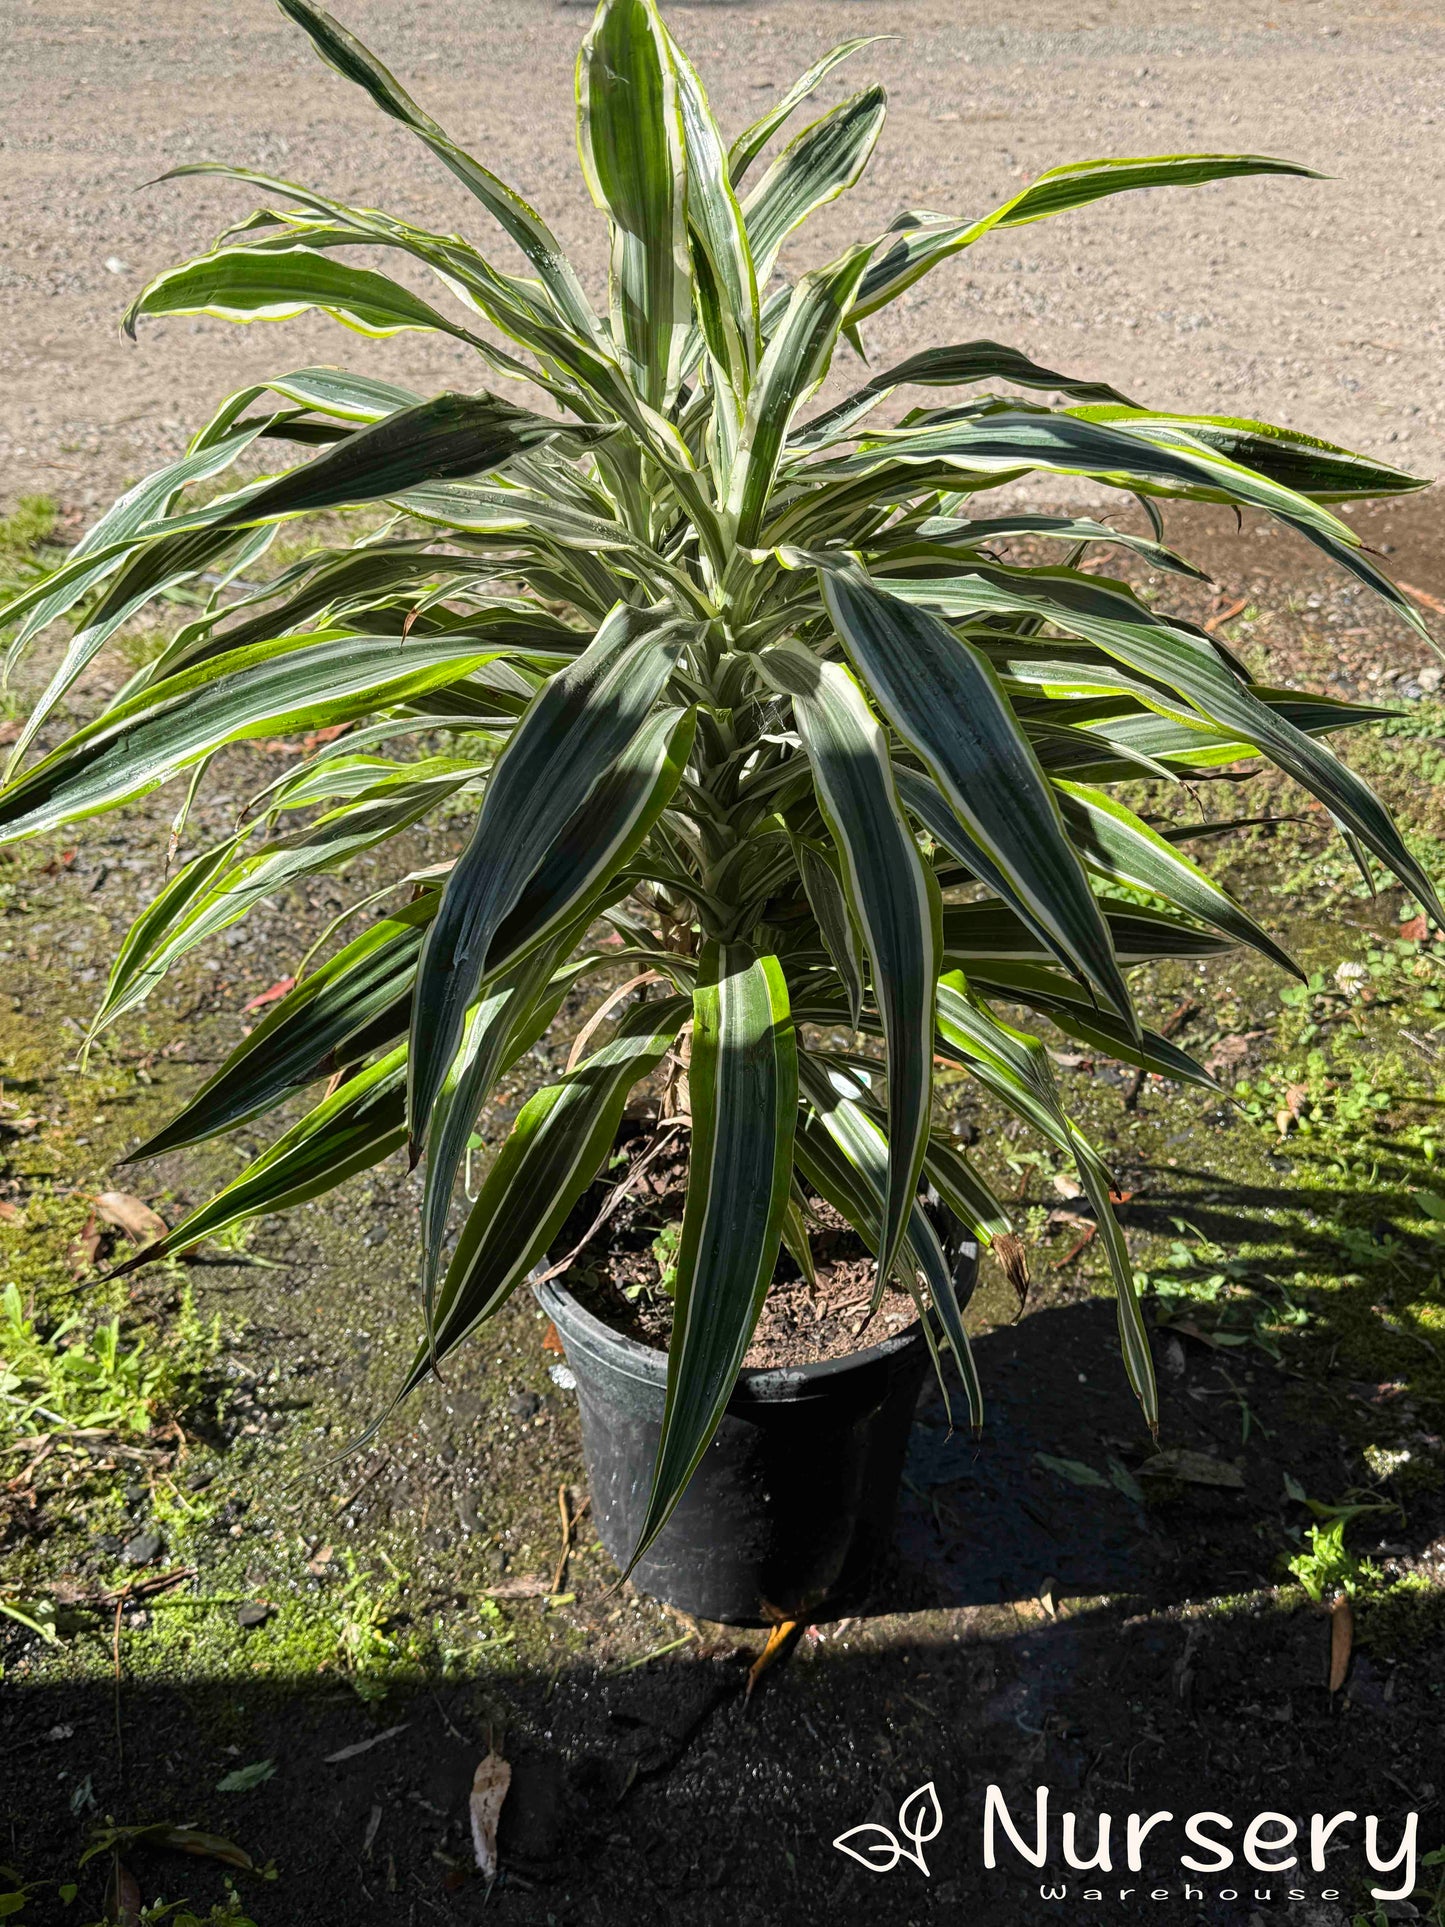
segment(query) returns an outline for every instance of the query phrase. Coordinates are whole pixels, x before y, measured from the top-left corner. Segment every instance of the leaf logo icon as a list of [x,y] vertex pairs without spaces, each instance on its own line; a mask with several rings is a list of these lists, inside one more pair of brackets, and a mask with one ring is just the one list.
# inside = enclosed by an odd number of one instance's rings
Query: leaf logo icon
[[928,1878],[929,1871],[923,1851],[923,1844],[936,1838],[942,1827],[942,1814],[934,1783],[930,1781],[906,1797],[898,1810],[897,1833],[881,1823],[865,1822],[836,1837],[832,1844],[873,1873],[893,1872],[900,1860],[907,1859]]

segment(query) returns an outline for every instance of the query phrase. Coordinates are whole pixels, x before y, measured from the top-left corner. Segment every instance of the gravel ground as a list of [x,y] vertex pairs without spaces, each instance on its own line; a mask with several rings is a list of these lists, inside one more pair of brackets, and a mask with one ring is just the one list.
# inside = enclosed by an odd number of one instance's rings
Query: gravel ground
[[[700,66],[727,127],[759,114],[773,90],[845,34],[889,33],[822,97],[879,74],[892,90],[893,119],[864,187],[808,234],[810,257],[912,205],[981,213],[1048,165],[1099,154],[1248,148],[1303,159],[1333,178],[1323,182],[1254,180],[1128,197],[1001,237],[926,281],[874,327],[877,352],[988,333],[1160,405],[1260,413],[1434,474],[1445,443],[1445,260],[1437,246],[1445,164],[1440,85],[1445,23],[1429,0],[1243,0],[1226,11],[1199,0],[1037,0],[1018,25],[976,0],[756,0],[740,7],[673,6],[669,17]],[[313,319],[287,323],[282,339],[209,321],[151,325],[136,348],[118,339],[114,322],[132,291],[252,205],[244,188],[196,181],[136,191],[169,164],[216,156],[279,173],[440,226],[472,224],[473,206],[418,146],[321,64],[267,0],[156,1],[140,11],[81,0],[12,0],[1,90],[5,163],[0,190],[0,362],[8,401],[0,416],[0,496],[43,490],[84,511],[179,447],[221,394],[279,368],[336,359],[426,388],[473,378],[465,349],[415,335],[372,344]],[[571,131],[571,65],[587,14],[551,0],[489,0],[485,7],[349,0],[339,10],[453,132],[536,200],[594,285],[603,274],[602,230],[580,190]]]

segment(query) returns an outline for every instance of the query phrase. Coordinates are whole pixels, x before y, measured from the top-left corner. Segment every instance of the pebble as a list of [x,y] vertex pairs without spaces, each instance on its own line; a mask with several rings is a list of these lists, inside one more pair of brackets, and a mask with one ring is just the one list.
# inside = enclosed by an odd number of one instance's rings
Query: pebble
[[156,1559],[162,1548],[162,1534],[155,1530],[147,1530],[136,1535],[123,1545],[119,1557],[122,1564],[134,1567],[146,1566]]

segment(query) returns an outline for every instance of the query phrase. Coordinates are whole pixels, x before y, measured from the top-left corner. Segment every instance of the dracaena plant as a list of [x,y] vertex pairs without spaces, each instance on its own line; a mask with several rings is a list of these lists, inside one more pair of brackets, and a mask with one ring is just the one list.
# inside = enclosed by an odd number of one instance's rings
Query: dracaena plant
[[[685,1076],[690,1158],[662,1439],[642,1545],[665,1521],[720,1420],[785,1242],[806,1273],[811,1199],[834,1206],[915,1299],[941,1368],[950,1352],[975,1424],[982,1408],[938,1211],[1020,1271],[1006,1210],[932,1117],[934,1062],[961,1067],[1076,1165],[1109,1253],[1127,1371],[1150,1424],[1156,1407],[1145,1332],[1102,1161],[1061,1107],[1044,1046],[1015,1020],[1021,1007],[1130,1064],[1203,1085],[1208,1073],[1134,1014],[1129,967],[1248,943],[1288,970],[1289,956],[1181,847],[1110,793],[1141,778],[1203,781],[1250,758],[1275,765],[1323,802],[1363,863],[1373,854],[1437,915],[1445,914],[1382,804],[1320,738],[1374,711],[1257,683],[1221,642],[1081,561],[1115,548],[1185,578],[1198,573],[1164,544],[1158,503],[1181,498],[1267,511],[1414,618],[1328,504],[1417,487],[1410,477],[1334,446],[1252,421],[1154,412],[985,339],[928,348],[869,376],[868,319],[985,236],[1127,190],[1309,170],[1256,155],[1175,155],[1058,167],[981,219],[917,211],[793,281],[778,272],[783,243],[860,178],[884,123],[884,92],[871,86],[810,121],[762,168],[763,151],[859,40],[838,47],[729,144],[652,0],[603,0],[576,69],[581,168],[610,240],[607,305],[596,306],[539,213],[451,139],[347,30],[306,0],[280,0],[323,58],[432,150],[527,261],[518,273],[472,243],[234,166],[180,167],[252,183],[266,200],[203,255],[151,282],[126,315],[278,320],[314,308],[369,336],[435,329],[474,352],[477,387],[426,399],[368,377],[309,367],[231,395],[182,459],[132,487],[53,573],[9,606],[16,656],[49,621],[72,613],[72,635],[18,742],[0,805],[0,833],[23,838],[125,803],[249,739],[307,732],[309,749],[220,842],[180,867],[123,941],[94,1029],[133,1009],[187,952],[299,877],[338,870],[444,807],[475,812],[469,841],[453,865],[392,879],[393,905],[298,982],[139,1157],[225,1134],[311,1091],[314,1106],[147,1257],[310,1198],[405,1148],[424,1163],[422,1306],[409,1390],[522,1286],[607,1158],[631,1093]],[[449,1249],[455,1179],[484,1099],[555,1022],[565,995],[620,959],[653,980],[575,1067],[526,1102]],[[219,576],[222,586],[94,720],[34,761],[33,740],[117,628],[166,590]],[[1081,516],[1028,514],[989,494],[1028,472],[1090,478],[1142,503],[1150,537]],[[267,541],[295,518],[373,504],[362,533],[253,582]],[[389,248],[435,274],[436,306],[346,251]],[[214,494],[227,467],[278,442],[302,449],[284,471]],[[860,370],[835,406],[808,408],[835,362]],[[1024,564],[1012,537],[1055,545],[1048,565]]]

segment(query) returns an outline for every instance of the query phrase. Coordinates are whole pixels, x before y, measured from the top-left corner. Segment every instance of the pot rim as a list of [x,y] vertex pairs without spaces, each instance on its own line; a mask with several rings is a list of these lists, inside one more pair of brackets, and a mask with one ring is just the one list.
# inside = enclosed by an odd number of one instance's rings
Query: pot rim
[[[542,1264],[533,1275],[532,1289],[539,1305],[565,1335],[580,1342],[581,1348],[605,1359],[610,1367],[649,1384],[661,1385],[666,1383],[669,1354],[620,1332],[592,1314],[558,1279],[541,1280]],[[801,1365],[742,1369],[735,1388],[746,1399],[763,1402],[825,1392],[836,1379],[860,1369],[884,1364],[926,1342],[921,1321],[915,1317],[905,1329],[867,1348],[836,1358]],[[973,1246],[972,1264],[977,1265],[977,1245]]]

